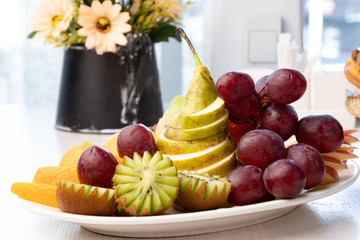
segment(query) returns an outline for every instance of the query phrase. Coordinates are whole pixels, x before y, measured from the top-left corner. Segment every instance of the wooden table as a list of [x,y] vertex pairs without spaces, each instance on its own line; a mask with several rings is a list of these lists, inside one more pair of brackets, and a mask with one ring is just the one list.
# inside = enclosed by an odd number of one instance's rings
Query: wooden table
[[[116,239],[115,237],[105,236],[90,232],[74,224],[36,215],[24,210],[18,202],[18,198],[10,192],[11,184],[18,181],[31,182],[37,168],[44,166],[58,165],[62,155],[69,147],[81,144],[85,139],[97,144],[101,144],[111,135],[83,134],[64,132],[54,129],[55,109],[48,107],[27,107],[16,105],[0,105],[0,159],[1,164],[0,171],[0,181],[4,188],[0,196],[1,201],[0,208],[0,239],[67,239]],[[270,221],[259,224],[228,231],[209,234],[163,239],[186,239],[190,240],[197,239],[297,239],[347,239],[351,240],[360,239],[360,179],[346,189],[334,195],[302,205],[291,212],[283,216]]]

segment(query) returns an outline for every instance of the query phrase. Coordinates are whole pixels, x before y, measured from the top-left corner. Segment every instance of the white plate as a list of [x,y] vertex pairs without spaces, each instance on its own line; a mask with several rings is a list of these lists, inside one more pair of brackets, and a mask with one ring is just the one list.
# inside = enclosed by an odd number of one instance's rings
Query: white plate
[[274,200],[262,203],[199,212],[181,213],[171,209],[163,215],[142,217],[107,217],[91,216],[63,213],[58,209],[38,204],[20,199],[20,204],[26,209],[34,213],[56,219],[75,223],[91,231],[103,234],[109,235],[131,237],[162,237],[192,235],[197,234],[214,232],[233,229],[267,221],[278,217],[290,212],[298,206],[302,204],[334,194],[346,188],[356,181],[359,174],[359,168],[353,161],[348,161],[349,169],[340,171],[340,180],[339,182],[317,187],[309,191],[303,193],[297,198],[285,200]]

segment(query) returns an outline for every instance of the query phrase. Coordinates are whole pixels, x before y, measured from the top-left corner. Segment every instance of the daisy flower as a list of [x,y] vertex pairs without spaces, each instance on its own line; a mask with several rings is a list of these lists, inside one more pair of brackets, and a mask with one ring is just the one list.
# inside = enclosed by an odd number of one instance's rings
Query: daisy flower
[[51,38],[51,37],[55,38],[59,36],[63,32],[67,30],[72,18],[73,8],[69,0],[43,0],[42,5],[36,8],[37,14],[31,17],[33,22],[30,26],[32,30],[36,32],[34,39],[43,39],[47,40]]
[[131,31],[131,26],[127,22],[131,19],[128,12],[121,12],[121,6],[118,4],[114,4],[109,0],[105,0],[102,4],[98,1],[93,1],[90,7],[82,4],[79,9],[79,19],[78,23],[83,27],[78,32],[80,36],[86,37],[85,48],[90,49],[95,48],[97,54],[101,55],[105,52],[116,52],[116,45],[120,45],[123,46],[127,44],[127,40],[124,33]]

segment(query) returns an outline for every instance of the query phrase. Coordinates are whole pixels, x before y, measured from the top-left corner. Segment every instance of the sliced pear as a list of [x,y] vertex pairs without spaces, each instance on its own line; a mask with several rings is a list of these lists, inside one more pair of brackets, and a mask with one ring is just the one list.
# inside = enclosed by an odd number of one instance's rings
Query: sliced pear
[[189,129],[177,129],[169,127],[168,126],[166,133],[165,131],[165,136],[170,139],[175,140],[183,141],[190,140],[196,140],[208,137],[217,133],[227,128],[228,120],[228,111],[226,110],[224,115],[216,121],[212,123],[202,127]]
[[225,104],[223,100],[218,97],[215,101],[205,108],[195,113],[188,115],[187,115],[182,112],[181,112],[174,118],[170,120],[167,124],[168,126],[172,128],[183,129],[188,129],[201,127],[210,124],[214,122],[223,116],[225,111]]
[[229,131],[226,129],[217,133],[206,138],[196,140],[196,141],[192,140],[182,141],[171,140],[164,135],[164,131],[158,136],[157,140],[157,144],[158,150],[165,154],[171,155],[182,154],[192,153],[204,150],[208,147],[214,146],[218,144],[224,140],[224,139],[230,135]]
[[217,145],[209,147],[204,150],[198,152],[185,154],[172,155],[168,155],[164,154],[164,156],[169,157],[172,161],[175,167],[179,170],[184,170],[193,171],[199,169],[204,168],[213,164],[221,160],[230,154],[234,152],[234,150],[236,143],[230,134],[231,137],[225,139]]
[[157,136],[158,135],[161,133],[165,126],[165,124],[167,121],[169,117],[178,112],[179,112],[184,101],[185,96],[179,95],[174,97],[169,108],[165,111],[162,117],[157,124],[155,132]]
[[228,175],[236,166],[236,161],[235,152],[233,152],[221,160],[207,167],[199,169],[196,171],[200,174],[202,174],[206,173],[212,175],[219,175],[220,177],[224,177]]

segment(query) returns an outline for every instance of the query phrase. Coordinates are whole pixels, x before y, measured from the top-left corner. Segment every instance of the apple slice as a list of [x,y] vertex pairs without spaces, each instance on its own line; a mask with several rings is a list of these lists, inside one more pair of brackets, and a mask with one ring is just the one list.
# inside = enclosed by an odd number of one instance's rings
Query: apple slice
[[341,150],[348,151],[352,153],[353,153],[354,150],[358,148],[357,147],[347,144],[343,144],[336,150]]
[[325,165],[333,168],[338,170],[343,169],[347,169],[348,167],[347,163],[345,162],[347,161],[343,161],[336,159],[328,157],[323,157],[325,164]]
[[339,177],[337,170],[331,167],[326,165],[326,170],[325,175],[320,185],[322,185],[332,183],[338,182],[340,178]]
[[328,157],[336,159],[343,161],[349,159],[354,159],[359,157],[351,152],[343,150],[336,150],[328,153],[321,153],[322,156]]
[[344,135],[350,135],[359,131],[355,129],[347,129],[349,130],[344,130]]
[[344,135],[344,142],[345,144],[349,144],[351,145],[353,143],[359,142],[359,139],[357,137],[350,135]]

